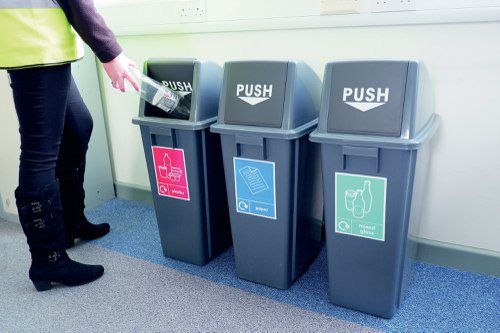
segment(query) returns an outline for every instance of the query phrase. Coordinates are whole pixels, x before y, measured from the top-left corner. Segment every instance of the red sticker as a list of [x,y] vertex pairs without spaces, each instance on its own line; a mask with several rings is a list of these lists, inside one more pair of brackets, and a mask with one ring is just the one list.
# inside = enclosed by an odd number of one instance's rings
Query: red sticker
[[161,196],[166,196],[186,200],[190,200],[185,163],[184,150],[157,146],[153,146],[152,149],[157,183],[158,193]]

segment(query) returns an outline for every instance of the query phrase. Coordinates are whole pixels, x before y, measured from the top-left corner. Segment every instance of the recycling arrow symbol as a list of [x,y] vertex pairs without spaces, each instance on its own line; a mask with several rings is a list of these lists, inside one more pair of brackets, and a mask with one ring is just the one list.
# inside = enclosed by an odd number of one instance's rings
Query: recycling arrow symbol
[[340,223],[339,221],[339,229],[342,231],[347,231],[351,228],[350,227],[349,223],[345,221],[341,221]]

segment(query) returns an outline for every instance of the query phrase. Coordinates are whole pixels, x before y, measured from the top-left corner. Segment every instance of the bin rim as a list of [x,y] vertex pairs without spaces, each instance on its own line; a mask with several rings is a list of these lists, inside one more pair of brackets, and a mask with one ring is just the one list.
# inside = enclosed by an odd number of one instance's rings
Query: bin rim
[[259,135],[266,138],[271,138],[293,140],[310,133],[317,125],[319,119],[316,118],[293,129],[286,129],[268,127],[264,127],[244,125],[233,125],[217,123],[213,124],[210,128],[211,132],[222,134],[245,134],[254,136]]
[[381,148],[385,148],[403,150],[417,150],[427,141],[431,139],[439,127],[440,121],[440,115],[433,113],[426,123],[413,139],[396,138],[368,135],[343,134],[329,133],[323,133],[318,131],[318,128],[312,132],[309,137],[310,141],[317,143],[327,144],[357,145]]
[[148,117],[140,116],[132,118],[132,123],[137,125],[144,126],[168,128],[180,129],[187,130],[200,130],[204,129],[209,128],[211,124],[215,123],[217,120],[217,116],[212,117],[201,121],[195,122],[191,122],[187,120],[170,118]]

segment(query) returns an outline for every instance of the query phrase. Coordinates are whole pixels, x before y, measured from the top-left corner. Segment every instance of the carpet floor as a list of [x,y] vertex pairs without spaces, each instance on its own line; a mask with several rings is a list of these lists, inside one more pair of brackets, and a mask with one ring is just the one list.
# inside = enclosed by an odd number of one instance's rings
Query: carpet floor
[[91,242],[78,244],[68,252],[73,259],[88,263],[99,263],[105,266],[106,272],[102,278],[90,284],[74,288],[55,287],[49,292],[37,293],[27,277],[29,254],[20,225],[0,221],[0,332],[276,332],[500,332],[500,278],[477,274],[416,262],[413,282],[406,298],[394,318],[388,320],[333,305],[328,300],[327,261],[325,247],[306,272],[287,290],[279,290],[236,278],[233,248],[229,249],[204,266],[191,265],[163,256],[154,209],[151,205],[119,199],[115,199],[88,212],[87,217],[95,223],[109,222],[112,229],[109,235]]

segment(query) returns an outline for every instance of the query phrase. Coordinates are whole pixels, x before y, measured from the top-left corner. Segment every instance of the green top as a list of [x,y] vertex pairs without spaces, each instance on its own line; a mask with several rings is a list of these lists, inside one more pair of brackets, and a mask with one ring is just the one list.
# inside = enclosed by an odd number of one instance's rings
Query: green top
[[82,42],[68,21],[63,11],[51,1],[41,0],[30,1],[24,0],[17,0],[0,3],[0,68],[11,69],[30,67],[47,66],[71,62],[82,58],[84,54]]

